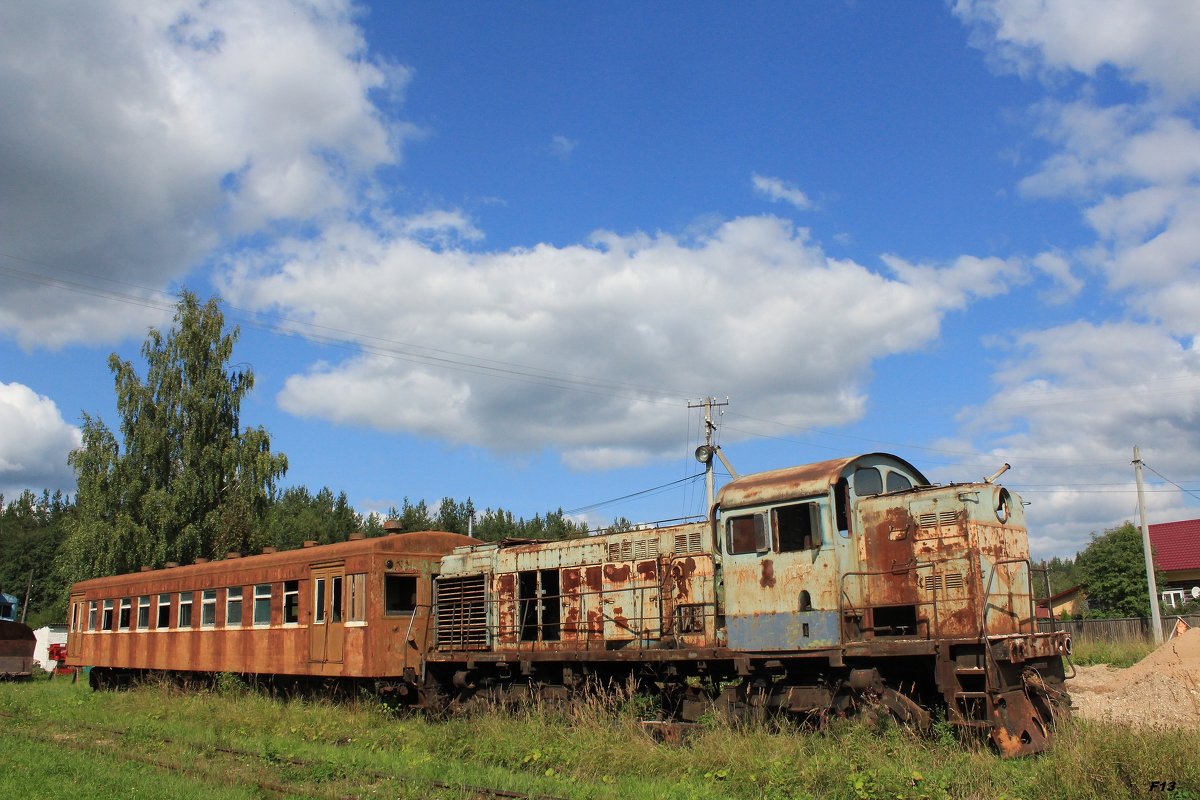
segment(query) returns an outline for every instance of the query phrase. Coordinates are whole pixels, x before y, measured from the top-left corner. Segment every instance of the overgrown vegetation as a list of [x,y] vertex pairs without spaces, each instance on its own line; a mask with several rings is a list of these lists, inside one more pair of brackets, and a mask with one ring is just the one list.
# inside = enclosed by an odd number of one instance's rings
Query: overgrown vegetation
[[1151,653],[1155,648],[1154,644],[1141,640],[1110,641],[1104,640],[1084,640],[1075,642],[1072,662],[1078,666],[1088,666],[1098,664],[1106,664],[1118,668],[1127,668]]
[[153,797],[300,797],[461,798],[485,796],[479,788],[565,798],[863,798],[1064,799],[1145,797],[1152,781],[1175,780],[1175,792],[1155,794],[1173,800],[1200,800],[1200,766],[1194,758],[1193,732],[1138,732],[1123,727],[1078,721],[1063,724],[1052,753],[1004,762],[978,743],[962,745],[944,724],[928,739],[894,726],[838,722],[817,733],[762,725],[735,729],[722,724],[703,726],[681,744],[658,744],[647,736],[636,721],[637,703],[620,696],[562,709],[533,705],[509,714],[489,711],[433,722],[418,716],[395,717],[369,695],[342,705],[310,700],[282,701],[244,690],[234,682],[214,692],[183,692],[164,685],[103,694],[58,680],[0,685],[0,797],[58,798],[67,784],[73,795],[102,798]]

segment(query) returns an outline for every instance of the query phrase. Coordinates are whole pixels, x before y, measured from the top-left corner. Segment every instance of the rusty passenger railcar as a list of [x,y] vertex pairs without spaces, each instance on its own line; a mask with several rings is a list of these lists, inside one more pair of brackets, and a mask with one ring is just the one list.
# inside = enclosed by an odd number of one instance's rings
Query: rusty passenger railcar
[[146,672],[211,673],[217,672],[332,679],[374,679],[386,690],[417,683],[429,634],[432,578],[444,553],[475,540],[458,534],[429,532],[400,534],[245,557],[232,556],[222,560],[83,581],[72,586],[69,605],[68,664],[91,667],[91,683],[96,687],[118,684]]
[[713,700],[734,712],[761,706],[801,712],[842,713],[872,702],[904,719],[928,723],[930,708],[944,706],[951,722],[988,733],[1005,755],[1035,752],[1047,746],[1063,678],[1064,633],[1037,633],[1031,589],[1031,568],[1022,505],[1012,493],[990,481],[934,486],[911,464],[887,454],[869,454],[736,478],[719,492],[708,522],[558,542],[512,542],[466,546],[443,558],[434,591],[436,630],[428,656],[426,683],[466,696],[483,688],[537,687],[565,693],[590,677],[635,679],[658,690],[683,719],[695,718]]

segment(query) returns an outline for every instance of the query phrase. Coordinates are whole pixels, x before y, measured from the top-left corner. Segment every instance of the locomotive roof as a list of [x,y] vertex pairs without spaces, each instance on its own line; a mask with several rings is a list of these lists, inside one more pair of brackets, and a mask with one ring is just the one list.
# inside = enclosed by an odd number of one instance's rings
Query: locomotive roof
[[461,534],[436,531],[422,531],[395,534],[234,558],[228,558],[182,566],[89,579],[75,584],[72,590],[86,590],[114,584],[122,584],[165,577],[195,577],[224,573],[234,570],[257,569],[296,563],[321,562],[375,552],[415,555],[441,556],[460,546],[478,544],[479,540]]
[[911,476],[915,485],[929,485],[928,479],[910,463],[896,456],[884,453],[868,453],[804,465],[745,475],[732,480],[721,489],[717,496],[717,503],[723,508],[736,508],[807,496],[825,495],[842,477],[850,475],[857,468],[871,466],[886,466],[897,467]]

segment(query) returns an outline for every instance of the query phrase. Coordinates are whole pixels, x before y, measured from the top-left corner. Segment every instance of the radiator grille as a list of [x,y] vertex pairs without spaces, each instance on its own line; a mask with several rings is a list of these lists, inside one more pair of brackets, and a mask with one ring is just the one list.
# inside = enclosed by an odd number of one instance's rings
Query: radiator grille
[[487,626],[486,586],[484,574],[458,577],[438,578],[436,582],[436,644],[440,650],[466,650],[487,649],[489,645]]

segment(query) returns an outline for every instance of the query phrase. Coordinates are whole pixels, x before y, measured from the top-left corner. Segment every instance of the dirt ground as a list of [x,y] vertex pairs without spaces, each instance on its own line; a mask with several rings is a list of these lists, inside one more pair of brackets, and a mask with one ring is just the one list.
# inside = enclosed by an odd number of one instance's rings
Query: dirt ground
[[1200,728],[1200,627],[1190,629],[1166,642],[1143,660],[1126,669],[1116,669],[1103,665],[1079,667],[1077,677],[1067,681],[1074,713],[1085,718],[1111,721],[1155,729]]

